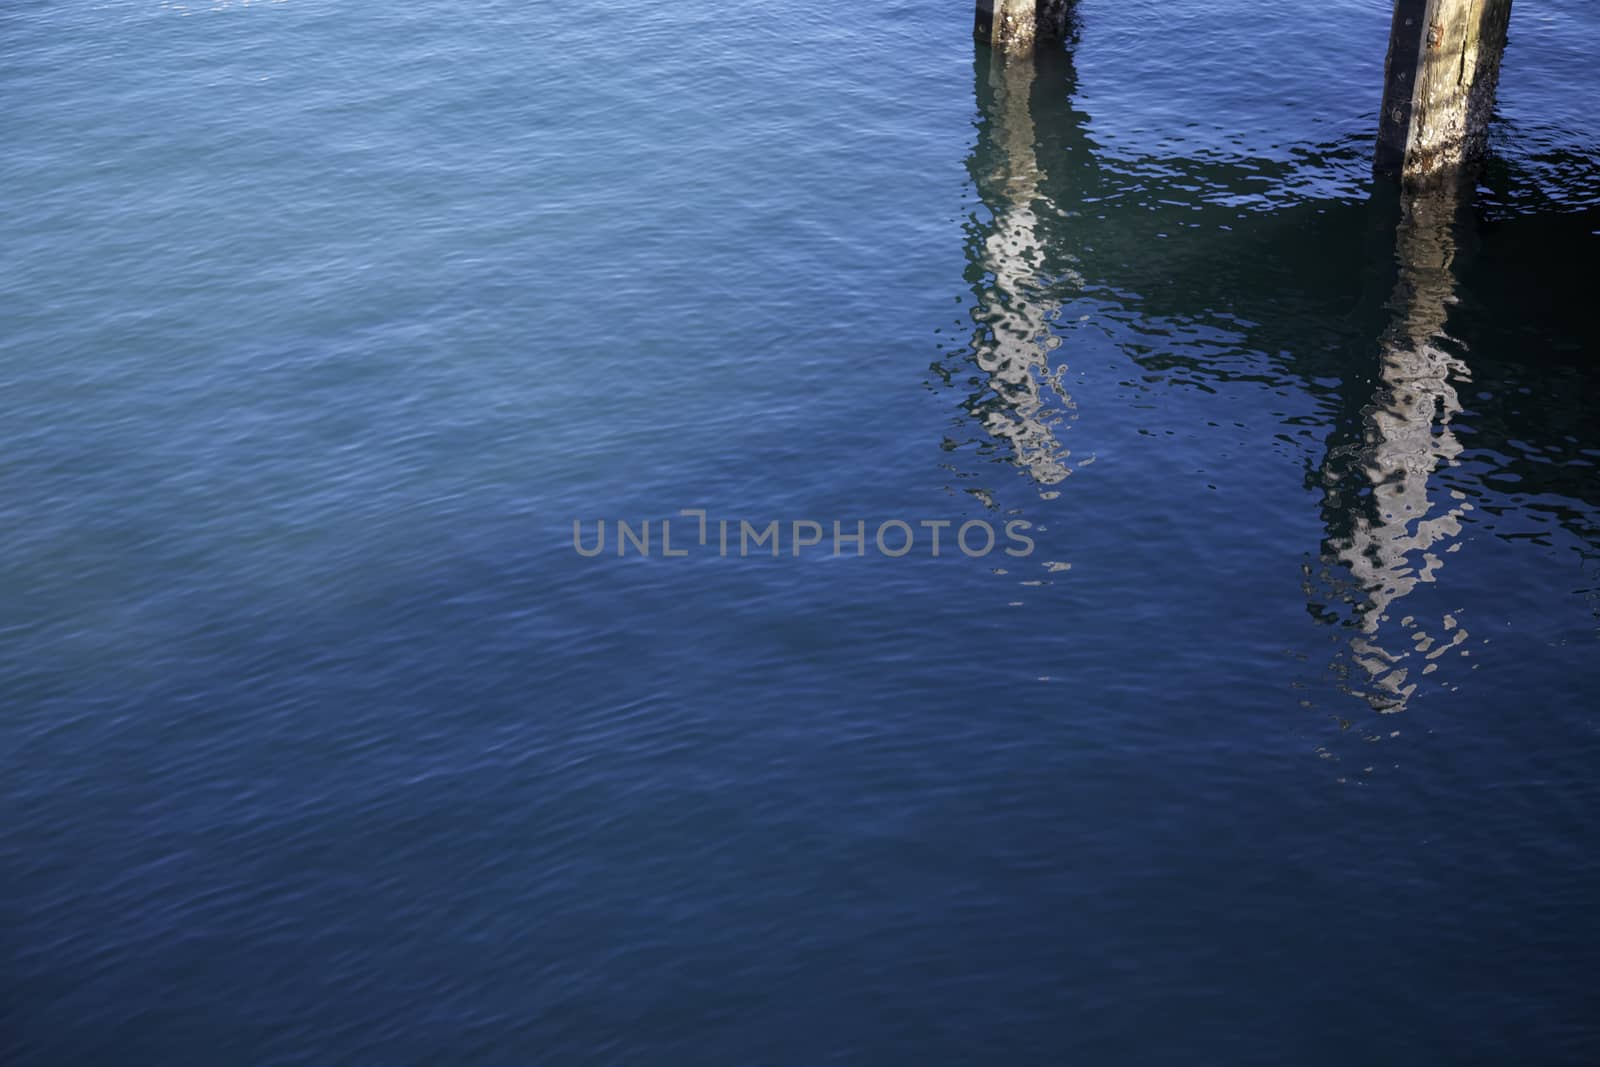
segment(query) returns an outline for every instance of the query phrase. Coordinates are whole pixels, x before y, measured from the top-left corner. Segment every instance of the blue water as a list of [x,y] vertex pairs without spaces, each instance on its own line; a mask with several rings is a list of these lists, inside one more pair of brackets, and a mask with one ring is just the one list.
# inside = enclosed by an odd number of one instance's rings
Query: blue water
[[[1600,124],[1591,54],[1600,12],[1584,0],[1517,0],[1489,162],[1474,188],[1401,195],[1368,177],[1389,13],[1382,0],[1227,3],[1083,0],[1079,40],[1028,63],[997,64],[970,40],[971,3],[410,3],[7,0],[0,17],[0,1050],[8,1064],[570,1063],[1591,1064],[1600,1056],[1596,700],[1600,670],[1600,448],[1592,271],[1600,225]],[[782,546],[740,554],[739,527],[777,520]],[[993,551],[968,555],[949,540],[974,521],[1001,533]],[[900,520],[916,539],[903,557],[881,551],[874,532]],[[618,521],[653,528],[649,555],[616,540]],[[1023,522],[1033,550],[1007,556],[1006,522]],[[808,519],[824,538],[795,552],[792,523]]]

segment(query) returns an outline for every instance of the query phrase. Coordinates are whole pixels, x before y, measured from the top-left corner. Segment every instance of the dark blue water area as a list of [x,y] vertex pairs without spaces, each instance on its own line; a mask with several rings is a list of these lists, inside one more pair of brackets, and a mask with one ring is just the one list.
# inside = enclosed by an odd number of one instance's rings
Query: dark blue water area
[[[1590,4],[1517,3],[1487,164],[1474,187],[1400,193],[1368,176],[1389,12],[1381,0],[1260,5],[1084,1],[1074,43],[1007,64],[971,42],[971,4],[474,4],[16,2],[0,23],[0,1029],[5,1063],[581,1063],[1586,1064],[1597,1056],[1596,686],[1600,673],[1600,482],[1591,273],[1600,209]],[[966,553],[953,538],[969,522],[997,532],[992,551]],[[777,521],[781,544],[741,551],[740,528]],[[911,529],[906,555],[879,548],[883,522]],[[653,539],[618,551],[618,521]]]

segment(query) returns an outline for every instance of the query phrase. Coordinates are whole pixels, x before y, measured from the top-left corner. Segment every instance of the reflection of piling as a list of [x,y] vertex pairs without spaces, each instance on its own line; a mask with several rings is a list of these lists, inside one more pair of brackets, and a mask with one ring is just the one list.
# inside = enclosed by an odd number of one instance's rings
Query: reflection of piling
[[1454,170],[1483,156],[1509,18],[1512,0],[1395,0],[1375,165],[1381,173],[1419,180]]
[[1070,0],[977,0],[974,29],[977,39],[1009,52],[1022,53],[1030,51],[1037,41],[1060,40],[1066,35],[1070,18]]
[[[1330,511],[1348,517],[1347,531],[1329,536],[1325,561],[1347,572],[1353,581],[1359,632],[1351,641],[1352,653],[1370,679],[1369,700],[1382,711],[1398,711],[1417,688],[1416,675],[1432,672],[1431,661],[1467,637],[1453,618],[1445,617],[1442,633],[1431,635],[1417,627],[1400,647],[1381,640],[1385,623],[1412,630],[1413,616],[1392,620],[1398,605],[1420,583],[1433,582],[1460,529],[1461,516],[1471,506],[1454,495],[1436,509],[1437,487],[1430,484],[1437,468],[1454,464],[1462,449],[1450,424],[1462,408],[1453,382],[1467,378],[1467,365],[1445,349],[1447,316],[1455,298],[1456,229],[1461,217],[1461,187],[1452,184],[1406,194],[1395,239],[1398,277],[1390,304],[1392,319],[1383,336],[1378,388],[1362,412],[1362,441],[1331,456],[1323,472]],[[1416,655],[1424,661],[1415,672],[1407,661]]]
[[1042,190],[1032,100],[1037,73],[1035,55],[980,55],[977,69],[979,106],[984,121],[974,171],[979,195],[994,217],[976,246],[977,264],[982,270],[973,358],[986,377],[992,400],[975,407],[989,434],[1010,444],[1017,462],[1041,485],[1053,485],[1066,477],[1065,455],[1053,428],[1070,402],[1050,368],[1048,353],[1058,342],[1048,324],[1060,305],[1050,297],[1043,277],[1046,248],[1039,213],[1054,210]]

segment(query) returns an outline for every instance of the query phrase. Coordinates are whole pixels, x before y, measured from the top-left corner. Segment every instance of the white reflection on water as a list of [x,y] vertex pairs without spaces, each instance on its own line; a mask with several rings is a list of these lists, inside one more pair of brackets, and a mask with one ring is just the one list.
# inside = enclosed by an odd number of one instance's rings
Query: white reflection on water
[[989,106],[985,108],[992,148],[993,170],[979,179],[984,200],[994,218],[981,246],[982,266],[990,280],[973,315],[979,326],[972,342],[976,364],[988,377],[987,385],[999,402],[983,405],[980,416],[989,434],[1010,444],[1017,461],[1041,487],[1053,485],[1068,477],[1067,451],[1059,440],[1055,429],[1072,403],[1060,380],[1064,367],[1051,368],[1048,353],[1061,343],[1048,326],[1062,303],[1046,295],[1053,289],[1041,277],[1045,248],[1039,229],[1040,213],[1057,210],[1043,191],[1030,98],[1036,76],[1036,64],[1031,56],[1002,57],[997,54],[988,67]]
[[[1331,503],[1344,496],[1352,522],[1347,534],[1329,539],[1327,562],[1347,570],[1357,601],[1357,632],[1349,647],[1366,680],[1364,689],[1351,680],[1352,689],[1382,712],[1400,712],[1417,689],[1420,677],[1434,672],[1438,658],[1467,639],[1467,632],[1447,613],[1436,635],[1422,628],[1411,614],[1396,618],[1401,601],[1422,584],[1437,581],[1445,555],[1459,547],[1462,515],[1472,507],[1458,490],[1443,494],[1432,480],[1439,467],[1456,465],[1462,449],[1450,423],[1463,410],[1453,382],[1471,380],[1468,366],[1443,346],[1453,343],[1446,331],[1449,309],[1455,302],[1456,220],[1460,217],[1461,191],[1452,187],[1407,193],[1395,237],[1399,276],[1390,303],[1394,315],[1382,341],[1378,386],[1363,412],[1363,441],[1349,454],[1331,456],[1324,472]],[[1353,498],[1370,486],[1370,501]]]

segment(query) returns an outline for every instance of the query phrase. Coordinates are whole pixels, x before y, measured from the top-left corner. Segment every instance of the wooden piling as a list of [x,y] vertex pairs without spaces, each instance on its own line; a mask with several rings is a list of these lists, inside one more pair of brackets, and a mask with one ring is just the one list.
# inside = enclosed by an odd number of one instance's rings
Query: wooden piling
[[1454,173],[1484,155],[1512,0],[1395,0],[1385,75],[1385,85],[1375,164],[1377,172],[1413,181]]
[[1021,53],[1030,52],[1038,41],[1062,40],[1069,31],[1071,0],[977,0],[973,33],[977,39],[1004,51]]

